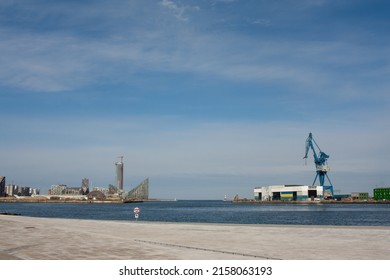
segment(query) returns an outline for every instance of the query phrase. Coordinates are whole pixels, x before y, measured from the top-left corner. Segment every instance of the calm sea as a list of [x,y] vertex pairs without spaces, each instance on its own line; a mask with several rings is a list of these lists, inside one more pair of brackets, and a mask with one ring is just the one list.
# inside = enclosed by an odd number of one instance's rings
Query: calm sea
[[114,220],[135,220],[133,210],[137,206],[140,210],[139,221],[178,222],[221,223],[252,224],[284,224],[307,225],[342,225],[365,226],[390,226],[390,204],[281,204],[276,205],[268,204],[246,204],[204,200],[200,201],[183,200],[174,202],[153,202],[118,204],[40,203],[0,203],[0,212],[11,212],[20,214],[24,216],[81,219]]

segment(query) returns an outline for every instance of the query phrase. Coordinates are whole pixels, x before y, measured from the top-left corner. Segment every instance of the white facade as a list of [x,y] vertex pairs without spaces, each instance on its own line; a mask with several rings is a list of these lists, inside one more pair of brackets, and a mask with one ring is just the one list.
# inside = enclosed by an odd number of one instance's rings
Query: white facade
[[50,189],[50,195],[62,195],[64,190],[68,187],[67,186],[62,184],[58,184],[60,185],[52,185]]
[[117,162],[115,163],[116,169],[116,186],[118,189],[118,191],[123,191],[123,171],[124,165],[122,161],[121,162]]
[[254,196],[256,200],[267,201],[273,201],[277,200],[288,201],[300,201],[322,199],[323,197],[323,186],[318,186],[296,185],[273,185],[271,186],[258,187],[254,189]]

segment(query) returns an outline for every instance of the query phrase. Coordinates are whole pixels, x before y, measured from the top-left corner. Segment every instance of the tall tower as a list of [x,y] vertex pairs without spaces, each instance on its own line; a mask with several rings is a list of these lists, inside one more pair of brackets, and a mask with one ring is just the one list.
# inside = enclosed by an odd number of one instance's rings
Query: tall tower
[[123,156],[120,156],[120,161],[119,161],[115,163],[116,167],[116,187],[117,187],[119,192],[122,192],[123,190]]
[[81,186],[82,194],[85,195],[89,193],[89,179],[87,178],[83,178],[82,181]]

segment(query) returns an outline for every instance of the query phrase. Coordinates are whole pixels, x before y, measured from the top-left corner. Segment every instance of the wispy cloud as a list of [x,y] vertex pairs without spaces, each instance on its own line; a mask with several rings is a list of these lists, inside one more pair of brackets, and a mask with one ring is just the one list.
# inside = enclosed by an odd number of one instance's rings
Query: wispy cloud
[[267,26],[271,25],[271,20],[267,19],[257,19],[253,21],[253,24]]
[[[151,9],[132,3],[121,9],[121,15],[118,19],[116,11],[108,9],[102,2],[91,11],[82,5],[79,13],[74,9],[61,10],[67,25],[83,26],[82,17],[87,15],[91,22],[95,22],[99,33],[109,36],[90,36],[86,33],[65,28],[54,32],[37,32],[15,27],[10,28],[4,27],[0,30],[1,45],[0,50],[0,61],[3,66],[0,70],[0,84],[36,91],[54,91],[71,90],[105,81],[120,82],[132,80],[136,73],[148,71],[175,74],[180,72],[240,81],[283,83],[297,87],[299,91],[314,94],[322,94],[321,88],[340,84],[331,94],[338,96],[346,89],[351,93],[351,89],[359,90],[361,81],[370,78],[371,72],[365,71],[364,66],[382,59],[386,50],[378,46],[374,52],[364,46],[357,46],[352,43],[340,41],[309,41],[292,38],[274,40],[268,36],[264,38],[255,36],[250,37],[234,33],[212,34],[201,32],[201,23],[192,23],[196,28],[169,25],[169,30],[159,25],[165,14],[154,11],[155,23],[146,20]],[[195,6],[178,4],[170,0],[164,0],[158,3],[162,8],[170,10],[179,20],[188,20],[187,12],[199,9]],[[389,71],[386,67],[378,67],[375,71],[375,79],[382,77],[382,85],[388,85],[385,80]],[[59,8],[53,4],[49,10],[55,14],[60,12]],[[258,24],[268,24],[269,20],[261,19],[254,22]],[[85,30],[90,32],[91,25]],[[31,4],[28,9],[35,9]],[[127,18],[125,10],[129,10]],[[342,79],[339,71],[343,71]],[[42,17],[46,14],[41,10]],[[213,22],[209,17],[208,22]]]
[[8,31],[1,31],[0,36],[4,43],[0,47],[1,56],[0,57],[1,64],[6,67],[0,68],[0,80],[3,84],[31,90],[42,91],[58,91],[71,89],[85,82],[88,78],[87,72],[92,69],[86,67],[86,57],[88,54],[73,38],[41,35],[20,34],[15,35]]
[[[211,75],[228,79],[261,82],[279,82],[288,83],[311,90],[319,85],[333,84],[341,79],[338,73],[331,70],[343,67],[351,75],[360,75],[358,81],[351,76],[350,88],[358,89],[362,77],[370,78],[370,73],[358,68],[359,64],[363,64],[380,59],[381,53],[368,54],[364,47],[357,48],[347,44],[316,42],[291,42],[287,45],[282,45],[275,42],[261,42],[250,40],[243,43],[240,37],[227,37],[222,40],[217,36],[211,36],[194,33],[185,33],[169,42],[162,41],[166,33],[155,32],[150,38],[136,34],[128,39],[96,40],[77,37],[46,34],[33,35],[25,33],[14,34],[3,30],[0,34],[3,43],[0,47],[2,65],[7,65],[0,70],[0,80],[2,84],[37,91],[57,91],[74,89],[106,79],[114,74],[118,81],[128,79],[135,73],[142,71],[157,71],[169,73],[192,73],[196,75]],[[382,68],[383,74],[378,67],[375,78],[386,75],[386,68]],[[345,78],[343,78],[343,84],[335,94],[339,94],[345,90]],[[323,71],[326,67],[330,71]]]
[[197,6],[180,6],[173,1],[169,0],[162,0],[160,3],[162,6],[170,10],[177,19],[181,21],[188,21],[189,19],[189,15],[185,13],[190,10],[195,11],[193,10],[197,11],[201,9]]

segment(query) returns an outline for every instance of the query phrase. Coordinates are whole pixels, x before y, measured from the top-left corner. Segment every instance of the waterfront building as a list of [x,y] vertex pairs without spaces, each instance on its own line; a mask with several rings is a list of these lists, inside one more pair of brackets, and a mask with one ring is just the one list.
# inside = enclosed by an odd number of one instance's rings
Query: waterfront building
[[324,198],[324,190],[323,186],[317,186],[295,185],[272,185],[270,186],[256,187],[254,190],[254,196],[255,200],[264,201],[297,201],[318,200]]
[[15,196],[13,195],[22,196],[26,196],[39,195],[40,190],[35,188],[30,187],[20,186],[12,184],[9,184],[5,186],[5,195],[2,196]]
[[52,195],[62,195],[64,190],[67,188],[67,185],[61,184],[57,184],[59,185],[52,185],[50,189],[49,188],[49,193],[47,194]]
[[351,201],[352,199],[351,194],[335,194],[333,198],[334,200],[341,201]]
[[106,196],[110,195],[109,194],[109,190],[108,188],[100,187],[95,187],[94,186],[93,191],[97,191],[102,193]]
[[6,195],[9,196],[13,196],[14,192],[14,188],[15,186],[10,184],[8,185],[6,185],[5,190]]
[[0,176],[0,197],[2,197],[6,196],[6,194],[5,179],[6,179],[5,176]]
[[95,190],[91,192],[87,195],[87,199],[90,200],[98,200],[102,201],[106,199],[106,196],[100,191]]
[[120,161],[115,163],[116,169],[116,187],[118,188],[119,192],[123,192],[123,169],[124,165],[123,162],[123,158],[121,155],[121,159]]
[[89,192],[89,180],[88,178],[84,178],[82,179],[81,190],[83,195],[87,195]]
[[62,195],[73,196],[83,195],[82,194],[82,192],[80,187],[67,187],[62,191]]
[[369,198],[369,193],[365,192],[355,192],[351,194],[351,196],[352,200],[367,201]]
[[40,195],[40,189],[35,188],[31,188],[31,192],[30,190],[31,194],[32,195]]
[[373,191],[375,201],[376,200],[390,200],[390,187],[382,187],[380,188],[375,188]]
[[113,185],[109,184],[108,189],[108,196],[118,196],[119,191],[117,187]]
[[149,180],[148,178],[143,181],[136,187],[128,192],[124,197],[126,199],[133,199],[148,200],[149,198]]
[[29,187],[18,186],[18,190],[17,195],[20,196],[31,196],[31,188]]

